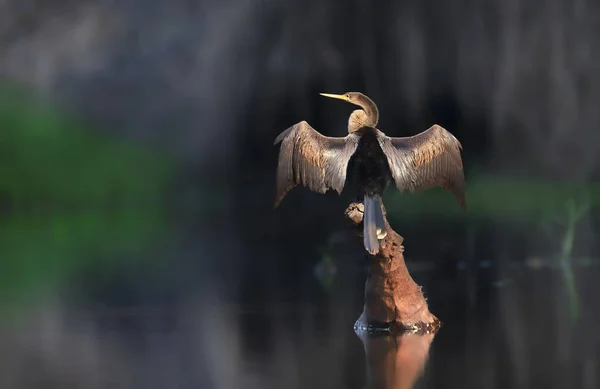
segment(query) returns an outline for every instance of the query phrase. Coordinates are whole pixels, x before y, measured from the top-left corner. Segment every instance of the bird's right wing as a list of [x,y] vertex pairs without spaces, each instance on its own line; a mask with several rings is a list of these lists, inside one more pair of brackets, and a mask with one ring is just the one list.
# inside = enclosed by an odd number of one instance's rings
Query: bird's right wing
[[379,143],[387,158],[397,188],[401,191],[408,190],[412,192],[418,192],[440,186],[454,194],[462,208],[466,208],[464,188],[464,178],[463,165],[460,152],[462,147],[459,141],[450,133],[439,125],[434,125],[428,129],[412,137],[393,138],[387,136],[379,131],[378,136]]
[[322,135],[309,125],[306,121],[302,121],[285,130],[275,139],[274,145],[282,141],[280,150],[277,171],[277,184],[275,206],[276,207],[288,191],[296,185],[301,184],[309,187],[313,192],[324,193],[331,189],[341,193],[345,184],[347,167],[349,161],[357,148],[359,136],[352,133],[343,138],[327,137]]

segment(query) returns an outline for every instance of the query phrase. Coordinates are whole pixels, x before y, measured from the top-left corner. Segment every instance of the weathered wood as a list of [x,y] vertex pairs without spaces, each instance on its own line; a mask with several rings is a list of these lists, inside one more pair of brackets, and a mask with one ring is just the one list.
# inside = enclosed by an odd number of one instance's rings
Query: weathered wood
[[[393,332],[435,333],[441,324],[438,318],[429,312],[428,305],[423,295],[421,286],[417,285],[410,275],[406,266],[403,254],[403,237],[396,233],[388,223],[384,208],[384,216],[387,235],[382,242],[382,247],[377,255],[370,255],[370,269],[365,288],[365,302],[363,311],[354,328],[380,330],[388,328]],[[358,236],[362,237],[363,203],[351,203],[346,210],[345,215],[352,223],[356,227]]]

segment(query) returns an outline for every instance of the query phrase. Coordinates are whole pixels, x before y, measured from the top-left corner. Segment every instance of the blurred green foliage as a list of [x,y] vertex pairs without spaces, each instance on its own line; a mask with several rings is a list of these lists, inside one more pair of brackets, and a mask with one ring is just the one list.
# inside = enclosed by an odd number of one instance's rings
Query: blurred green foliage
[[418,218],[455,219],[469,219],[492,218],[496,220],[527,220],[536,222],[544,222],[555,217],[557,213],[561,212],[568,201],[584,199],[589,202],[592,210],[600,207],[600,183],[593,183],[522,180],[506,177],[480,175],[468,179],[466,185],[466,193],[467,211],[463,212],[453,195],[449,192],[439,188],[416,194],[402,193],[392,188],[385,195],[384,203],[390,219],[397,217],[404,219]]
[[134,143],[115,139],[98,131],[92,130],[72,119],[66,117],[50,107],[34,100],[14,87],[0,87],[0,199],[8,197],[11,203],[18,208],[26,204],[49,204],[53,206],[63,206],[102,205],[120,203],[138,203],[156,200],[164,192],[173,168],[173,161],[168,156],[149,151]]
[[85,266],[105,267],[116,260],[132,260],[151,249],[151,243],[163,234],[164,219],[162,199],[169,185],[176,162],[171,156],[151,151],[132,141],[120,140],[90,128],[31,98],[23,91],[11,86],[0,85],[0,218],[0,305],[3,309],[23,303],[30,298],[43,296],[43,291],[63,285],[66,279],[79,271]]
[[152,249],[152,243],[158,243],[160,237],[164,236],[162,215],[158,212],[144,212],[137,211],[91,211],[65,212],[34,216],[14,215],[0,222],[0,305],[4,308],[25,303],[31,299],[41,296],[45,290],[50,290],[61,285],[69,277],[75,275],[85,267],[92,267],[99,271],[108,266],[114,266],[119,261],[133,261]]

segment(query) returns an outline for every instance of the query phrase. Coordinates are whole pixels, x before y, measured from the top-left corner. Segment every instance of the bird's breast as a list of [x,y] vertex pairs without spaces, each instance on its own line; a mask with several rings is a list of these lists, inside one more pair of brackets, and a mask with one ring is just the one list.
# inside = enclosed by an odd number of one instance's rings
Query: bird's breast
[[371,194],[381,194],[389,182],[390,172],[387,159],[373,131],[365,131],[362,135],[353,158],[353,174],[358,186],[359,192]]

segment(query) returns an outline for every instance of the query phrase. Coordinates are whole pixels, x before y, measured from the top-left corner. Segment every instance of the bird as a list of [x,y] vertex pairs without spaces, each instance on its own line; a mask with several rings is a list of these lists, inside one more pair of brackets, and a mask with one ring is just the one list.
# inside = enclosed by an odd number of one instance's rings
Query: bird
[[466,210],[464,173],[461,155],[462,146],[455,136],[441,126],[436,124],[416,135],[407,137],[390,137],[377,128],[379,120],[379,111],[376,104],[362,92],[347,92],[343,94],[319,93],[325,97],[342,100],[359,107],[350,114],[348,121],[348,134],[344,137],[329,137],[322,134],[305,121],[294,124],[279,134],[275,139],[273,145],[281,143],[276,174],[276,192],[274,208],[278,206],[286,194],[294,187],[301,184],[313,191],[321,194],[334,190],[341,194],[348,178],[356,183],[357,197],[364,204],[363,223],[363,244],[368,254],[375,255],[381,250],[381,242],[387,235],[382,206],[382,196],[385,189],[393,183],[400,192],[418,193],[436,187],[441,187],[453,193],[462,209]]

